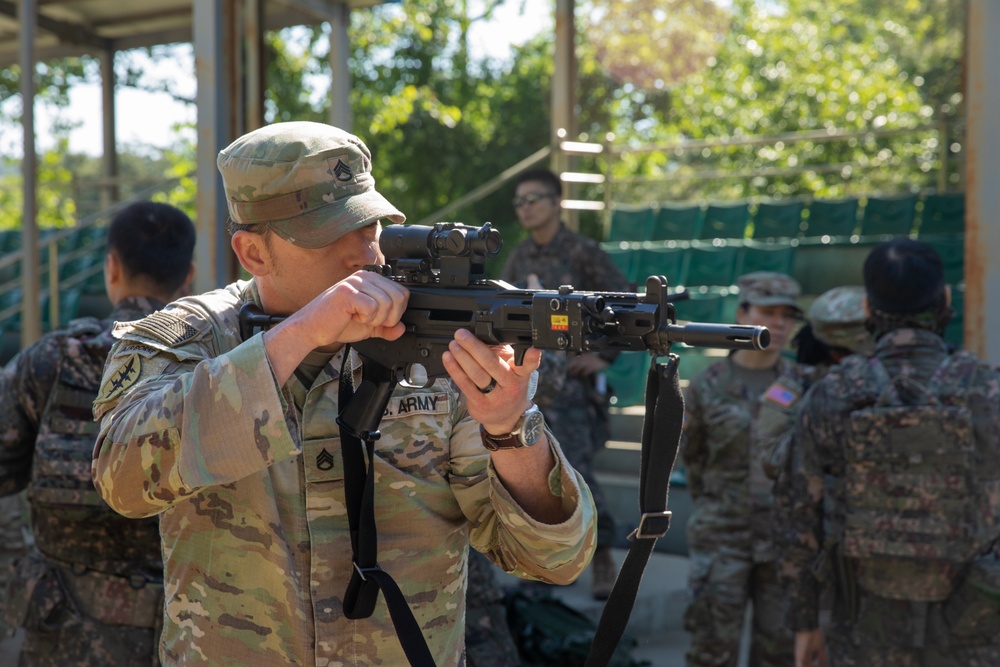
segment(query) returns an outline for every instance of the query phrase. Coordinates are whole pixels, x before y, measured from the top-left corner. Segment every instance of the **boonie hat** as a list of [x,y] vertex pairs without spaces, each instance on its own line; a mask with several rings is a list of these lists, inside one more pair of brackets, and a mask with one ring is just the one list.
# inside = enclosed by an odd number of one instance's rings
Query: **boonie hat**
[[801,307],[796,303],[801,291],[799,284],[790,276],[775,272],[759,271],[740,276],[737,280],[737,285],[739,289],[739,305],[769,306],[780,305],[790,306],[801,312]]
[[375,181],[371,173],[371,153],[359,137],[324,123],[298,121],[272,124],[253,131],[239,138],[219,153],[217,165],[223,179],[229,212],[234,222],[243,225],[264,224],[287,241],[304,248],[319,248],[332,243],[346,234],[384,218],[396,223],[403,223],[406,217],[375,190]]
[[807,318],[817,339],[828,346],[844,348],[862,354],[869,355],[874,352],[874,340],[865,325],[867,317],[864,308],[865,289],[861,286],[852,285],[836,287],[825,292],[815,299],[809,308]]

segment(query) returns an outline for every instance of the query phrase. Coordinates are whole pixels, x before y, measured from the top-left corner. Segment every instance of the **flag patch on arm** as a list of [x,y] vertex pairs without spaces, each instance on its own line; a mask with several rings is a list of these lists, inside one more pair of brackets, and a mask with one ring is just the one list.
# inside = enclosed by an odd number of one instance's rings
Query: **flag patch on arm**
[[764,398],[784,408],[788,408],[796,402],[799,397],[797,393],[789,389],[778,382],[774,382],[764,394]]

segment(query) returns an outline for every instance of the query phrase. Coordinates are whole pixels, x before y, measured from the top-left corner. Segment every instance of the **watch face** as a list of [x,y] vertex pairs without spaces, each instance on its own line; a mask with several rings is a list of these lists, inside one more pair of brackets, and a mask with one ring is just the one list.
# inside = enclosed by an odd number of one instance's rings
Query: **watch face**
[[535,410],[526,416],[522,430],[522,441],[528,446],[534,445],[541,437],[544,431],[544,418],[540,411]]

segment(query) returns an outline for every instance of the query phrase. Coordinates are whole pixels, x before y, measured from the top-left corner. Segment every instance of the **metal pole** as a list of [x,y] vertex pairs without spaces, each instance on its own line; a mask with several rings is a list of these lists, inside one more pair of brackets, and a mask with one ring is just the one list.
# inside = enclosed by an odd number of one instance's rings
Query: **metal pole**
[[251,131],[264,126],[264,78],[263,73],[264,67],[262,55],[263,51],[263,25],[264,21],[262,0],[244,0],[244,36],[242,53],[245,65],[244,77],[245,81],[246,130]]
[[938,113],[937,127],[938,129],[938,152],[940,167],[937,177],[937,190],[942,193],[947,190],[948,174],[949,141],[948,130],[948,120],[943,108],[939,108]]
[[964,332],[965,346],[983,359],[994,364],[1000,362],[1000,337],[989,333],[1000,330],[1000,301],[987,297],[1000,291],[1000,263],[991,260],[996,248],[1000,247],[1000,221],[995,214],[1000,208],[1000,188],[996,182],[1000,171],[1000,130],[996,122],[1000,115],[1000,67],[1000,41],[995,38],[1000,29],[1000,4],[994,0],[969,0],[967,7],[967,30],[966,35],[968,74],[967,78],[968,124],[966,143],[966,211],[965,272],[966,290]]
[[231,102],[227,93],[230,87],[227,77],[227,65],[232,59],[225,47],[225,34],[232,34],[232,27],[224,21],[224,0],[198,0],[193,3],[194,44],[197,84],[197,121],[198,133],[197,156],[198,189],[197,196],[197,222],[198,239],[195,255],[197,265],[195,289],[201,293],[222,286],[228,282],[229,242],[224,230],[224,222],[228,215],[224,191],[216,163],[217,153],[231,141],[230,129]]
[[[576,137],[576,126],[574,114],[575,88],[575,0],[556,0],[555,30],[556,40],[552,89],[552,131],[550,140],[553,147],[552,169],[557,174],[572,170],[571,158],[558,148],[561,141],[574,141]],[[565,210],[563,219],[571,229],[578,230],[578,216],[575,210]],[[564,184],[563,198],[573,199],[572,184]]]
[[115,99],[116,79],[114,69],[115,50],[108,49],[101,52],[100,57],[100,63],[102,86],[102,110],[103,144],[102,166],[105,179],[105,184],[101,191],[102,197],[101,208],[106,209],[121,198],[117,183],[117,178],[119,174],[116,141],[116,103]]
[[330,28],[328,60],[331,70],[331,79],[329,121],[332,125],[351,132],[352,116],[350,104],[350,93],[352,85],[349,67],[350,47],[348,32],[350,24],[350,7],[345,3],[337,3],[333,8],[332,15],[329,22]]
[[22,257],[21,347],[26,347],[41,337],[41,306],[35,295],[40,294],[40,262],[38,242],[39,238],[37,219],[37,157],[35,144],[34,108],[35,86],[35,64],[34,39],[37,26],[37,9],[34,0],[19,0],[21,81],[23,152],[22,167],[23,188]]

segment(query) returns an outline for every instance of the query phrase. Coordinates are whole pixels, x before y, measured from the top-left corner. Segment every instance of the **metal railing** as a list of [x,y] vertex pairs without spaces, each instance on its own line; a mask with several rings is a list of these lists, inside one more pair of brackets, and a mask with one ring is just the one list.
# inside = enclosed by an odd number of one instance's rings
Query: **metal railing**
[[[101,252],[102,259],[105,242],[103,228],[109,220],[126,207],[134,203],[147,200],[154,195],[172,188],[180,181],[182,177],[175,177],[145,188],[103,210],[79,220],[74,227],[46,232],[34,251],[48,259],[39,265],[38,284],[46,284],[37,297],[44,303],[47,299],[49,328],[57,328],[60,322],[62,294],[76,287],[80,287],[98,274],[103,273],[103,262],[94,261],[70,275],[62,276],[63,270],[69,263]],[[0,256],[0,275],[7,273],[17,274],[0,283],[0,303],[16,298],[16,302],[0,309],[0,323],[4,323],[19,315],[24,318],[23,300],[29,296],[23,293],[25,280],[20,267],[23,263],[26,249],[22,247]],[[61,245],[80,233],[89,236],[87,242],[65,251],[61,249]],[[17,299],[17,290],[23,290]]]

